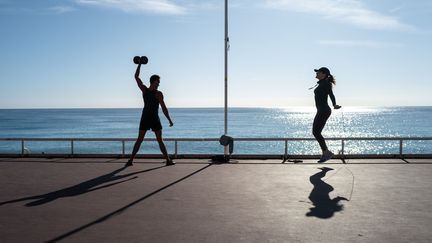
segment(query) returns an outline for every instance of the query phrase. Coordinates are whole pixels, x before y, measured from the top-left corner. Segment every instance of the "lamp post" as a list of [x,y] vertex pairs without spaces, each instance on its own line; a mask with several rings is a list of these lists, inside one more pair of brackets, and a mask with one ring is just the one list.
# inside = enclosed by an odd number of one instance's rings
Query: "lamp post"
[[[229,47],[228,26],[228,0],[225,0],[225,25],[224,46],[224,97],[224,135],[228,135],[228,51]],[[224,146],[224,154],[228,156],[228,146]]]

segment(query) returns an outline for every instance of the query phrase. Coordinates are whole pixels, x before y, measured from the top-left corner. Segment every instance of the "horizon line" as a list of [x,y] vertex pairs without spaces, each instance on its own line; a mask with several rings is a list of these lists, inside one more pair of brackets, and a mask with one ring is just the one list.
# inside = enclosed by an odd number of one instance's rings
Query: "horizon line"
[[[25,108],[21,107],[13,108],[1,108],[0,106],[0,110],[47,110],[70,109],[141,109],[144,107],[29,107]],[[280,109],[301,108],[315,108],[315,106],[291,106],[277,107],[255,106],[234,106],[232,107],[228,107],[228,109],[259,109],[257,108],[264,109]],[[380,106],[345,106],[341,107],[360,108],[386,108],[407,107],[432,107],[432,105],[395,105],[391,106],[385,105]],[[213,106],[191,107],[182,107],[170,107],[167,109],[224,109],[224,106]]]

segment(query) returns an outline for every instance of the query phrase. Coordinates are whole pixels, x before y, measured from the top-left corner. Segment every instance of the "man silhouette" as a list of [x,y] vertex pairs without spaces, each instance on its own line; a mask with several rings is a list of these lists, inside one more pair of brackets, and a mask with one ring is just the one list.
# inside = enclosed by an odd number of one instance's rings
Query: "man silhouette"
[[170,123],[170,127],[174,125],[171,119],[167,108],[164,102],[164,97],[161,91],[157,91],[160,84],[160,77],[157,75],[152,75],[150,78],[150,86],[147,88],[143,83],[139,77],[140,73],[141,63],[139,63],[136,70],[135,75],[135,79],[138,86],[142,92],[143,97],[144,101],[144,107],[142,113],[140,124],[138,137],[135,143],[132,154],[130,158],[126,164],[126,166],[133,166],[133,161],[139,149],[147,131],[151,129],[155,134],[157,140],[161,151],[166,161],[167,166],[176,164],[169,158],[162,136],[162,126],[159,117],[158,113],[160,105],[164,114]]

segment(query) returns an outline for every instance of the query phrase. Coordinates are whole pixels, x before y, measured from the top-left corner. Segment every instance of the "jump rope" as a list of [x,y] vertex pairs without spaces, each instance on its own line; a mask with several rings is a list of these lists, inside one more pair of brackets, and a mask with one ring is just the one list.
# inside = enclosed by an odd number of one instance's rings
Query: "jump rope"
[[[326,181],[328,180],[334,176],[342,169],[344,169],[350,173],[352,177],[351,188],[350,197],[349,195],[348,201],[351,201],[354,189],[355,177],[354,173],[347,167],[347,163],[350,161],[346,159],[345,154],[342,154],[343,158],[343,166],[337,169],[336,172],[327,178],[322,181]],[[342,122],[343,133],[344,135],[346,134],[345,123],[344,113],[343,111],[341,112],[342,120],[341,118]],[[342,150],[339,150],[339,155],[341,154]]]

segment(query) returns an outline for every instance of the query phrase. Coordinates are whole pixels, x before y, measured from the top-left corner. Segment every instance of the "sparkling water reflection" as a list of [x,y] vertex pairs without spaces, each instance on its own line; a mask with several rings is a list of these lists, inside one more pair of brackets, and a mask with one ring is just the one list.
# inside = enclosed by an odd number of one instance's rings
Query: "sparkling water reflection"
[[[136,138],[141,109],[33,109],[31,110],[0,110],[0,137],[5,138],[16,137],[71,138]],[[344,107],[339,110],[334,110],[322,134],[326,137],[405,137],[432,136],[432,107]],[[290,137],[312,137],[311,129],[315,111],[314,107],[295,107],[278,109],[256,108],[229,108],[229,136],[250,138],[255,137],[266,138],[273,137],[277,138]],[[170,110],[175,126],[170,128],[161,113],[161,118],[164,128],[164,137],[189,138],[216,138],[223,134],[223,108],[176,108]],[[399,141],[347,141],[345,148],[345,153],[372,153],[376,154],[397,153],[399,148]],[[235,147],[235,153],[242,154],[282,154],[284,150],[284,142],[236,142]],[[105,142],[92,143],[78,142],[75,149],[75,153],[121,153],[121,143]],[[179,153],[221,153],[221,147],[215,142],[179,142]],[[48,143],[38,142],[30,142],[25,146],[33,153],[63,153],[70,150],[68,143],[52,142]],[[293,154],[316,154],[320,153],[318,145],[315,141],[289,142],[288,153]],[[427,153],[432,154],[432,141],[406,141],[404,148],[407,153]],[[17,153],[21,151],[19,142],[0,142],[0,153]],[[160,153],[156,143],[148,142],[143,144],[140,153]],[[328,141],[329,146],[336,154],[341,148],[340,141]],[[174,142],[167,142],[168,149],[172,154],[174,150]],[[133,142],[126,142],[126,153],[130,152]],[[153,133],[149,131],[148,136],[154,138]]]

